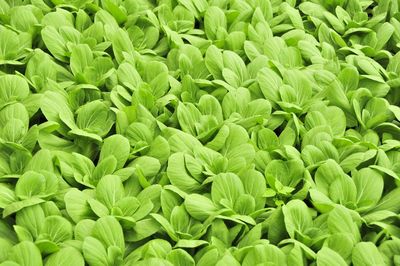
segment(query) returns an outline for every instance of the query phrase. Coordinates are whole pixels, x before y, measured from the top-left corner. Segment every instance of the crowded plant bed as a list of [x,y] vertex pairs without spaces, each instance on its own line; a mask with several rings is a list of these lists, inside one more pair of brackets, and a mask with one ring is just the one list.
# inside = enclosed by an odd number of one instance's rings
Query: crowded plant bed
[[357,266],[400,265],[400,2],[396,0],[121,0],[0,0],[0,266],[172,266],[237,266],[276,265]]

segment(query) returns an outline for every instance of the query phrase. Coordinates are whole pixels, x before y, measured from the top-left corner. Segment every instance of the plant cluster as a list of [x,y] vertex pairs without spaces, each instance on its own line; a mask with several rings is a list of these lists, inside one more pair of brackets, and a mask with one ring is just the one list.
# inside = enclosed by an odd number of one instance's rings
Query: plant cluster
[[122,0],[0,0],[0,215],[0,266],[64,266],[175,265],[179,266],[332,265],[400,265],[400,2],[396,0]]

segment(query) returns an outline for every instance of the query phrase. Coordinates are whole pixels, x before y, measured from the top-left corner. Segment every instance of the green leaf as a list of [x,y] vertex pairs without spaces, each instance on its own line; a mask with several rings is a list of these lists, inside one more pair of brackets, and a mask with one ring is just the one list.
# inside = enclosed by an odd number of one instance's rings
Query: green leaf
[[93,184],[97,184],[104,176],[113,174],[115,171],[117,167],[117,160],[113,155],[109,155],[109,156],[98,163],[98,164],[93,171],[91,179],[92,183]]
[[101,161],[108,157],[108,156],[113,155],[117,160],[117,169],[118,169],[122,168],[128,159],[130,151],[130,145],[128,139],[124,137],[121,135],[116,134],[105,139],[102,146],[100,154],[99,161]]
[[24,208],[27,207],[39,204],[45,202],[45,200],[38,198],[31,198],[15,202],[10,204],[6,207],[5,208],[3,212],[3,218],[8,216],[14,213],[19,211]]
[[32,237],[36,239],[41,231],[44,224],[45,219],[45,215],[41,206],[39,205],[34,205],[25,208],[17,212],[16,217],[16,224],[28,230],[28,231],[32,236]]
[[134,51],[134,48],[132,42],[129,37],[128,33],[124,30],[120,28],[119,28],[114,32],[113,32],[111,40],[112,44],[113,51],[116,59],[118,63],[122,63],[123,60],[124,62],[124,53],[128,54],[129,55],[133,55]]
[[74,228],[74,236],[76,240],[78,240],[83,241],[86,237],[90,236],[94,227],[96,221],[88,219],[83,219],[76,224]]
[[372,207],[377,204],[380,199],[382,195],[384,184],[382,176],[374,170],[367,168],[363,168],[354,175],[353,173],[353,179],[357,189],[357,204],[359,208],[367,208]]
[[22,266],[39,266],[43,265],[42,260],[42,258],[39,250],[32,242],[24,241],[23,241],[12,247],[12,248],[9,255],[9,259],[17,263]]
[[106,247],[115,246],[121,249],[121,253],[125,249],[125,245],[123,233],[121,226],[118,221],[114,217],[110,216],[106,216],[97,220],[92,232],[92,236],[100,240]]
[[374,47],[376,51],[383,49],[392,36],[393,32],[394,34],[395,28],[388,22],[387,22],[380,25],[378,30],[377,31],[377,42]]
[[246,266],[255,265],[262,263],[269,263],[273,265],[287,265],[286,259],[286,255],[277,247],[273,245],[267,244],[263,244],[265,245],[259,245],[253,246],[251,250],[250,250],[244,258],[242,265]]
[[181,249],[174,249],[176,250],[173,250],[167,255],[166,259],[172,263],[173,265],[180,266],[193,266],[195,265],[195,261],[194,260],[185,250]]
[[44,220],[43,226],[41,231],[40,232],[39,239],[47,239],[52,241],[57,244],[72,239],[73,233],[72,226],[70,222],[64,218],[60,216],[52,215],[54,216],[47,216]]
[[93,56],[92,52],[87,44],[80,44],[76,46],[72,49],[72,50],[70,58],[70,64],[71,70],[75,77],[78,77],[79,73],[84,73],[85,69],[92,64],[93,60]]
[[318,168],[315,174],[315,182],[318,190],[326,195],[330,194],[329,193],[329,188],[332,183],[339,177],[337,176],[341,176],[344,174],[343,171],[339,165],[333,160],[328,160]]
[[117,176],[111,175],[107,175],[100,179],[100,180],[96,188],[96,197],[99,201],[103,203],[110,209],[120,200],[124,198],[124,194],[125,194],[123,185],[120,178]]
[[245,65],[242,59],[235,53],[231,51],[227,50],[222,53],[224,67],[228,68],[229,69],[237,76],[240,83],[241,84],[248,79],[248,73]]
[[204,25],[205,31],[207,38],[213,40],[216,38],[217,32],[220,28],[226,29],[227,27],[227,23],[226,18],[224,13],[219,7],[215,6],[211,6],[207,8],[207,9],[204,16]]
[[333,234],[338,233],[347,233],[351,235],[354,243],[358,242],[361,238],[359,230],[357,225],[353,219],[351,215],[349,210],[344,207],[340,205],[337,205],[329,214],[327,221],[327,223],[329,231]]
[[85,264],[82,254],[76,249],[72,247],[66,247],[61,249],[57,252],[51,255],[46,259],[45,266],[84,266]]
[[357,266],[366,265],[385,265],[385,263],[377,247],[371,242],[360,242],[355,245],[353,249],[352,255],[352,259],[353,265]]
[[347,265],[347,264],[341,256],[333,250],[329,248],[325,247],[323,247],[317,254],[317,264],[322,266],[339,265],[344,266],[342,265]]
[[203,245],[207,245],[208,243],[207,241],[201,240],[192,240],[180,239],[175,246],[175,248],[196,248]]
[[373,210],[376,211],[384,210],[388,211],[397,212],[400,210],[399,202],[400,198],[400,188],[395,188],[384,196],[378,203]]
[[103,245],[100,241],[95,238],[89,236],[85,238],[83,242],[82,249],[85,260],[86,261],[91,265],[96,266],[101,266],[108,265],[108,259],[107,252]]
[[92,212],[87,200],[90,199],[90,196],[82,192],[75,188],[73,188],[66,193],[64,197],[65,204],[66,206],[66,210],[68,214],[75,223],[76,223],[83,219],[89,218],[93,218],[94,216],[93,212]]
[[350,261],[351,257],[352,247],[353,249],[354,243],[353,237],[351,234],[347,233],[335,233],[331,235],[326,239],[325,243],[327,247],[339,254],[343,258],[347,261]]
[[172,239],[175,241],[178,241],[178,238],[173,227],[172,226],[169,222],[168,220],[167,220],[162,216],[158,214],[150,214],[152,218],[153,218],[158,222],[171,238]]
[[[270,175],[285,186],[295,187],[299,183],[303,177],[304,168],[303,163],[299,160],[282,161],[280,160],[272,160],[267,166],[265,170],[266,175]],[[274,186],[274,183],[272,183],[271,186]]]
[[13,190],[8,187],[8,186],[4,184],[0,184],[0,208],[6,208],[6,207],[14,202],[18,201],[18,199],[15,194]]
[[81,129],[89,133],[95,134],[103,138],[109,131],[114,123],[115,117],[114,113],[112,112],[104,102],[98,101],[92,101],[79,108],[77,111],[77,126]]
[[309,210],[306,204],[299,200],[292,200],[282,207],[282,211],[284,216],[284,220],[287,232],[294,239],[296,232],[303,233],[312,226],[312,218],[310,214]]
[[183,153],[175,153],[170,156],[168,161],[167,174],[171,184],[184,191],[189,193],[198,191],[200,188],[200,183],[190,176],[185,168],[185,158]]
[[227,202],[232,209],[235,204],[236,200],[238,199],[240,195],[244,194],[244,188],[242,183],[239,177],[232,173],[223,173],[214,177],[211,189],[211,195],[212,201],[216,204],[220,206],[223,202]]
[[224,63],[222,54],[216,46],[212,45],[207,49],[205,57],[205,62],[206,66],[209,71],[213,76],[216,79],[222,79],[222,70],[224,67]]
[[[71,108],[66,96],[58,92],[52,91],[46,91],[43,96],[41,100],[41,104],[40,108],[47,120],[59,123],[59,124],[64,123],[69,127],[74,126],[74,116],[71,110]],[[54,108],[55,105],[58,108]]]
[[3,103],[9,102],[17,100],[17,101],[21,101],[28,97],[29,93],[29,88],[27,83],[25,79],[16,75],[2,75],[4,76],[0,76],[0,102]]
[[188,213],[194,218],[201,221],[205,221],[209,216],[215,215],[218,209],[210,199],[202,195],[198,194],[189,194],[185,199],[184,205]]
[[41,32],[42,38],[47,48],[51,53],[54,57],[61,61],[66,62],[67,62],[67,49],[64,38],[62,36],[55,27],[52,26],[48,26],[43,28]]
[[58,182],[57,178],[53,173],[41,170],[43,171],[38,172],[30,171],[25,172],[19,179],[16,185],[15,191],[17,196],[21,199],[28,199],[34,196],[45,198],[50,196],[57,192],[58,186]]

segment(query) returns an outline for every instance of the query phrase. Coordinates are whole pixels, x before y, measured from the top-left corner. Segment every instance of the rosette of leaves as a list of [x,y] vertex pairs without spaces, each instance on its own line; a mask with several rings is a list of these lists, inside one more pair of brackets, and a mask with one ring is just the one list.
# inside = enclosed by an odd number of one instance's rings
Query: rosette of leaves
[[14,151],[18,150],[23,151],[31,151],[34,147],[36,143],[38,135],[38,128],[36,125],[29,127],[29,121],[37,109],[35,105],[35,97],[31,97],[28,85],[24,79],[15,75],[4,75],[0,77],[0,86],[1,90],[0,97],[0,119],[2,126],[0,133],[0,141],[3,147],[9,150]]
[[268,128],[259,127],[254,129],[251,135],[251,140],[256,148],[255,158],[254,161],[256,169],[261,172],[265,172],[265,169],[269,162],[274,159],[291,158],[294,156],[297,157],[296,152],[290,147],[295,143],[296,137],[295,132],[288,123],[284,129],[278,137],[274,131]]
[[37,167],[34,171],[35,166],[35,162],[39,156],[35,156],[27,166],[23,174],[18,179],[14,188],[9,184],[2,184],[1,190],[5,196],[2,201],[3,215],[5,217],[18,211],[28,206],[34,205],[53,199],[58,192],[59,186],[59,178],[49,169]]
[[[136,197],[125,192],[125,188],[119,176],[107,175],[102,178],[94,191],[88,190],[82,192],[75,189],[71,189],[65,195],[66,209],[68,214],[81,230],[89,224],[93,222],[88,218],[110,216],[114,217],[120,222],[123,229],[133,230],[136,235],[127,238],[131,241],[138,241],[156,232],[158,228],[151,227],[141,228],[144,222],[151,223],[151,221],[143,219],[153,210],[154,206],[151,200],[140,195]],[[148,232],[145,228],[153,230]]]
[[269,101],[265,99],[258,99],[252,100],[249,90],[241,87],[240,88],[229,91],[224,97],[222,101],[222,109],[224,117],[227,122],[232,122],[237,124],[248,130],[257,125],[262,125],[266,123],[271,114],[271,105]]
[[349,71],[347,67],[347,69],[342,70],[342,81],[345,85],[353,83],[351,86],[357,85],[361,88],[357,90],[361,95],[366,95],[362,88],[366,88],[370,93],[374,97],[385,97],[390,90],[390,84],[392,84],[390,80],[387,72],[384,67],[374,60],[368,57],[364,56],[356,55],[358,56],[348,55],[347,58],[347,62],[349,62],[355,67],[357,67],[359,74],[359,81],[355,83],[350,81],[350,77],[348,76],[351,72],[355,74],[355,70]]
[[269,68],[264,68],[258,73],[257,79],[261,90],[265,98],[271,101],[274,109],[279,109],[287,113],[292,113],[300,115],[307,112],[312,103],[315,102],[312,87],[313,85],[307,74],[303,73],[299,70],[285,70],[283,73],[283,78],[273,70]]
[[[25,71],[25,75],[21,75],[28,83],[33,90],[37,92],[42,92],[49,89],[53,89],[59,87],[63,88],[70,85],[70,80],[73,79],[73,76],[66,68],[59,64],[48,54],[39,49],[34,49],[32,53],[27,62]],[[40,99],[42,95],[41,93],[33,94],[36,97]],[[59,82],[58,84],[55,82]]]
[[[88,101],[81,106],[75,111],[76,117],[71,107],[71,100],[66,92],[58,90],[54,91],[49,90],[44,93],[40,107],[41,111],[48,120],[42,127],[43,138],[39,137],[39,144],[43,147],[51,149],[55,149],[59,146],[74,146],[74,142],[71,141],[74,137],[82,141],[77,146],[86,147],[92,143],[101,143],[103,138],[108,134],[115,121],[115,115],[113,111],[109,109],[109,103],[101,100]],[[62,139],[55,135],[50,133],[56,131],[67,139]],[[57,104],[58,108],[53,108],[54,104]]]
[[139,10],[135,10],[134,8],[130,8],[133,12],[127,16],[131,23],[127,29],[127,31],[135,49],[141,54],[156,55],[164,55],[167,51],[168,47],[167,42],[167,38],[161,34],[161,30],[160,23],[155,14],[151,11],[147,10],[145,15]]
[[338,203],[343,205],[350,209],[353,209],[361,213],[374,208],[378,203],[383,195],[384,185],[382,174],[372,168],[363,168],[359,170],[354,170],[351,177],[345,174],[340,166],[334,161],[329,159],[316,170],[315,177],[315,189],[310,189],[310,195],[317,209],[322,212],[325,212],[331,209],[334,204],[332,203]]
[[70,68],[73,75],[77,84],[83,84],[77,88],[84,87],[95,90],[100,87],[104,84],[107,78],[111,76],[114,70],[114,65],[111,58],[103,56],[95,56],[91,48],[88,44],[79,44],[72,48],[70,59]]
[[[227,227],[221,220],[218,220],[213,223],[211,231],[212,233],[210,245],[199,250],[194,257],[198,265],[220,264],[227,263],[234,265],[255,265],[253,264],[267,261],[272,264],[286,265],[288,259],[282,250],[263,239],[260,239],[262,234],[262,228],[261,224],[256,226],[245,234],[240,231],[240,227],[236,226],[229,229]],[[235,238],[239,238],[237,247],[231,247],[232,243],[231,243]]]
[[[59,187],[63,187],[64,183],[59,178],[54,171],[51,153],[47,150],[41,150],[33,156],[26,152],[11,154],[9,166],[3,164],[7,171],[2,180],[2,189],[5,195],[2,204],[2,208],[4,208],[3,216],[7,216],[27,206],[34,205],[45,201],[46,200],[54,200],[57,196]],[[16,182],[15,188],[13,178]]]
[[307,175],[308,173],[305,169],[302,161],[296,158],[286,160],[279,160],[275,159],[270,161],[266,166],[265,171],[265,177],[269,187],[266,191],[264,195],[272,200],[277,205],[281,204],[289,199],[304,199],[307,194],[309,186],[309,181],[307,181]]
[[[323,259],[328,259],[324,252],[324,248],[329,248],[330,253],[345,265],[351,261],[352,247],[358,243],[361,239],[360,232],[359,233],[361,222],[360,217],[349,210],[342,206],[338,205],[329,212],[317,217],[315,211],[308,208],[306,204],[299,200],[292,200],[280,209],[276,209],[275,211],[266,222],[268,228],[267,230],[269,238],[272,243],[277,243],[288,256],[291,257],[288,261],[292,259],[296,261],[311,261]],[[318,253],[314,252],[312,247],[320,246]],[[273,224],[279,222],[283,224],[274,228]],[[321,222],[327,226],[321,229]]]
[[[301,157],[310,171],[317,167],[328,159],[332,159],[338,163],[346,173],[356,169],[361,165],[366,166],[374,164],[374,159],[377,155],[377,151],[379,144],[379,137],[377,133],[371,130],[367,130],[362,135],[351,130],[347,130],[342,137],[344,120],[340,121],[341,116],[343,120],[343,114],[339,112],[333,121],[336,121],[335,126],[321,125],[325,123],[323,119],[317,117],[315,112],[310,112],[310,116],[306,116],[306,128],[314,127],[304,134],[302,141],[302,146]],[[332,114],[336,112],[332,109]],[[311,124],[315,123],[315,127]],[[319,122],[322,124],[318,126]]]
[[[385,22],[386,15],[390,8],[387,3],[381,3],[372,11],[372,16],[363,10],[369,6],[362,5],[359,1],[355,1],[347,5],[334,6],[333,4],[328,6],[324,3],[302,3],[299,7],[303,13],[310,16],[314,25],[320,28],[319,32],[320,36],[333,45],[338,45],[341,52],[358,54],[362,54],[379,59],[391,57],[389,52],[385,49],[387,45],[390,45],[390,40],[394,31],[394,27],[389,22]],[[390,10],[392,13],[394,10]]]
[[[205,222],[216,219],[224,219],[235,222],[241,225],[250,224],[255,225],[255,219],[264,212],[265,199],[262,197],[265,190],[265,181],[261,174],[253,170],[243,172],[239,179],[237,175],[230,173],[222,173],[213,177],[213,182],[211,186],[211,195],[191,194],[180,192],[182,198],[184,198],[184,205],[190,216],[202,222]],[[183,201],[175,196],[175,202]],[[161,199],[163,204],[168,204],[164,200],[162,195]],[[237,181],[239,182],[235,187],[232,181]],[[164,194],[168,194],[166,191]]]
[[200,49],[192,45],[184,44],[175,49],[172,49],[168,54],[167,59],[168,67],[175,72],[174,76],[178,76],[182,79],[188,74],[194,81],[200,85],[205,84],[209,84],[209,81],[206,80],[210,74],[206,66],[203,54]]
[[[342,265],[348,264],[352,261],[354,265],[358,263],[357,259],[355,259],[356,255],[358,256],[358,247],[361,243],[360,226],[360,221],[359,217],[344,207],[338,205],[325,217],[318,219],[318,218],[314,220],[314,224],[319,225],[322,220],[328,225],[326,230],[321,234],[320,240],[323,237],[323,247],[329,248],[329,252],[340,261]],[[321,249],[316,256],[317,261],[321,259],[328,259],[326,255],[322,255],[324,250]],[[379,260],[380,255],[373,254]]]
[[210,43],[197,35],[204,35],[204,30],[195,27],[195,21],[201,19],[209,4],[205,1],[201,0],[202,1],[182,1],[175,5],[167,2],[159,6],[158,14],[158,18],[161,27],[168,41],[169,47],[175,48],[183,45],[185,40],[191,44],[199,48]]
[[104,216],[93,223],[87,224],[85,228],[86,230],[81,232],[80,237],[83,238],[82,249],[83,255],[86,261],[91,265],[122,265],[125,251],[125,244],[123,230],[117,219],[111,216]]
[[206,35],[207,39],[212,40],[219,48],[223,48],[224,40],[227,34],[228,26],[228,22],[225,14],[223,9],[218,6],[209,6],[204,14],[204,31]]
[[249,79],[249,74],[245,64],[242,58],[237,54],[228,50],[224,50],[222,53],[216,46],[212,45],[207,49],[205,56],[205,63],[208,70],[211,74],[214,79],[214,83],[223,87],[230,90],[241,87],[241,86],[245,87],[251,84],[254,80]]
[[65,246],[73,246],[71,241],[73,237],[73,229],[71,223],[65,218],[61,216],[61,212],[53,202],[49,202],[27,207],[17,212],[16,217],[16,224],[14,228],[19,241],[33,241],[40,250],[43,255],[52,254],[61,250]]
[[[33,5],[16,5],[14,6],[10,6],[10,8],[7,12],[9,16],[9,25],[16,31],[23,33],[27,33],[31,35],[32,42],[40,31],[40,22],[43,17],[43,13],[41,9]],[[24,20],[20,20],[21,16],[23,16],[26,18]]]
[[229,172],[238,173],[243,170],[248,169],[254,157],[254,147],[249,143],[249,137],[246,131],[238,125],[230,124],[223,129],[224,131],[217,135],[215,139],[207,144],[208,147],[203,147],[199,141],[191,135],[184,133],[176,133],[169,138],[170,147],[173,154],[169,157],[167,170],[167,174],[171,184],[186,192],[193,192],[202,190],[204,186],[211,182],[214,176],[220,173]]
[[85,186],[93,188],[105,176],[112,174],[119,176],[122,180],[126,180],[134,173],[134,169],[130,167],[123,168],[130,155],[130,148],[128,139],[127,139],[121,135],[116,134],[105,139],[102,145],[96,166],[90,158],[78,153],[71,153],[60,151],[53,151],[59,161],[57,163],[60,170],[65,179],[72,184],[81,184]]
[[180,126],[183,132],[188,133],[194,136],[201,141],[205,143],[209,141],[212,136],[219,130],[223,122],[223,118],[221,105],[215,97],[209,95],[205,95],[200,98],[197,108],[193,103],[179,103],[177,109],[177,118]]
[[[118,83],[121,85],[117,85],[112,89],[110,97],[114,105],[120,110],[126,110],[136,108],[144,108],[148,110],[142,110],[148,112],[162,122],[169,119],[172,114],[167,105],[173,106],[177,101],[177,98],[173,95],[166,94],[170,88],[168,67],[164,63],[157,61],[143,63],[143,59],[138,59],[139,63],[135,64],[126,61],[120,64],[117,73]],[[140,118],[140,112],[135,116]],[[147,116],[149,114],[143,114],[143,116]]]
[[382,98],[372,97],[367,97],[357,100],[353,100],[353,104],[356,116],[362,129],[366,130],[368,129],[372,129],[379,133],[387,133],[392,134],[397,139],[399,135],[399,127],[396,123],[392,123],[394,116],[392,111],[390,111],[389,104],[386,99]]
[[[231,261],[236,265],[241,265],[236,262],[244,263],[245,260],[248,263],[253,260],[252,255],[247,255],[257,246],[261,246],[270,245],[269,240],[266,240],[263,236],[268,230],[268,221],[260,223],[251,228],[242,224],[238,223],[232,225],[229,221],[224,222],[223,220],[217,219],[212,222],[208,235],[210,241],[210,245],[200,250],[195,257],[199,264],[204,265],[201,263],[215,263],[219,260],[226,260]],[[282,251],[275,246],[271,245],[274,248],[273,253],[280,253],[285,252],[288,257],[295,257],[301,261],[303,256],[300,246],[301,242],[295,242],[294,247],[289,246],[293,244],[287,244]],[[263,258],[264,260],[275,259],[271,257],[272,258]],[[274,210],[268,210],[270,215]],[[274,228],[278,227],[276,223]]]
[[[161,194],[161,205],[162,215],[155,213],[151,214],[152,218],[156,220],[171,239],[176,243],[175,248],[195,248],[207,244],[207,241],[199,239],[205,234],[210,223],[207,221],[204,222],[191,216],[187,209],[186,205],[182,204],[181,195],[179,195],[175,192],[168,190],[163,190]],[[186,195],[181,192],[178,193],[185,197]]]
[[[120,182],[119,177],[109,175],[96,187],[96,190],[88,190],[80,191],[76,189],[70,189],[65,195],[66,211],[68,215],[76,224],[75,234],[79,234],[77,240],[83,241],[88,232],[88,228],[91,228],[94,223],[92,219],[108,217],[112,217],[120,222],[126,234],[125,241],[134,242],[143,240],[159,231],[160,227],[148,214],[153,210],[157,211],[159,207],[159,202],[160,186],[154,186],[144,190],[140,193],[135,191],[135,187],[126,182],[122,188]],[[118,184],[118,186],[104,188],[105,185],[110,185],[111,183]],[[113,199],[111,193],[119,193],[117,198]]]
[[32,47],[32,37],[29,33],[22,31],[16,31],[12,29],[6,28],[3,24],[0,28],[0,36],[3,41],[2,47],[0,49],[0,65],[23,65],[26,58],[29,54],[29,51]]
[[3,264],[14,265],[34,265],[32,264],[39,265],[43,265],[43,262],[41,254],[39,248],[33,243],[29,241],[23,241],[13,246],[9,249],[8,256],[4,257]]
[[[269,67],[272,65],[280,70],[286,69],[298,69],[304,67],[303,58],[308,60],[307,56],[302,49],[317,43],[311,35],[307,35],[301,30],[293,30],[281,36],[283,37],[274,36],[269,25],[256,10],[257,17],[253,18],[255,26],[253,26],[249,32],[249,39],[244,42],[244,50],[247,57],[251,62],[258,58],[263,58],[269,61],[263,62],[265,67]],[[309,41],[302,40],[302,38],[307,39],[308,37]],[[306,52],[316,52],[312,50],[308,51]],[[305,42],[304,47],[302,42]]]
[[157,123],[153,116],[142,106],[138,106],[136,118],[128,117],[127,114],[132,115],[132,114],[127,111],[133,111],[129,109],[125,112],[121,112],[117,113],[117,123],[116,128],[118,133],[124,136],[128,141],[131,148],[132,159],[138,157],[139,161],[141,156],[148,156],[145,158],[151,158],[159,160],[159,164],[163,165],[168,160],[170,153],[170,147],[168,143],[167,138],[160,134],[163,127],[161,123]]
[[195,256],[197,263],[196,265],[206,265],[213,264],[217,265],[221,264],[240,265],[238,261],[234,256],[229,250],[225,251],[221,251],[216,247],[206,247],[197,252]]
[[191,255],[188,252],[181,248],[173,248],[169,242],[165,240],[161,239],[153,239],[148,242],[129,254],[124,261],[125,265],[144,265],[153,264],[169,266],[174,265],[195,265],[195,262]]
[[[242,221],[249,224],[254,225],[256,224],[255,219],[264,212],[265,199],[263,196],[266,187],[265,182],[261,174],[253,170],[249,170],[240,174],[240,177],[232,173],[222,173],[214,177],[211,187],[211,199],[214,204],[219,210],[220,216],[216,216],[219,218],[223,218],[228,217],[234,221],[238,222]],[[204,215],[201,211],[193,208],[194,202],[190,195],[185,201],[186,206],[191,206],[189,213],[195,215]],[[201,200],[206,203],[206,198],[199,195],[197,197]]]
[[[71,13],[59,7],[56,11],[47,13],[43,18],[41,23],[43,26],[41,33],[42,38],[45,46],[56,59],[65,63],[69,63],[69,59],[75,46],[81,44],[87,44],[93,52],[101,56],[110,45],[110,41],[105,41],[104,38],[106,28],[105,24],[110,27],[114,26],[118,27],[114,19],[110,14],[103,10],[96,14],[97,19],[94,23],[81,12],[78,21],[76,22],[78,27],[75,28],[74,18]],[[100,67],[104,62],[99,57],[95,62],[100,64],[94,65],[101,68],[96,70],[105,70]],[[97,73],[91,71],[92,75]]]

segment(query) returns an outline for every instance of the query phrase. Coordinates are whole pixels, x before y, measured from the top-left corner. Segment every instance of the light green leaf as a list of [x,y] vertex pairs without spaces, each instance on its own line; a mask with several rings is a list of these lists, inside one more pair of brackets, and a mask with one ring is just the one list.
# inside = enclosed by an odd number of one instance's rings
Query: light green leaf
[[317,254],[317,265],[325,266],[338,265],[343,266],[347,265],[347,264],[341,256],[333,250],[329,248],[325,247],[323,247]]
[[45,266],[84,266],[85,264],[82,254],[76,249],[72,247],[66,247],[61,249],[57,252],[51,255],[46,259]]
[[377,247],[371,242],[361,242],[357,244],[356,244],[354,248],[353,247],[352,257],[352,261],[354,266],[367,266],[371,265],[381,266],[386,265]]
[[9,255],[9,259],[17,263],[22,266],[39,266],[43,265],[42,260],[42,258],[39,250],[35,245],[34,243],[26,241],[23,241],[12,247],[12,248]]
[[95,238],[89,236],[85,238],[83,242],[82,249],[85,260],[86,261],[87,261],[89,265],[94,266],[101,266],[108,265],[108,259],[107,252],[103,245],[100,241]]
[[106,216],[97,220],[92,232],[92,236],[100,240],[106,247],[115,246],[121,249],[121,253],[125,249],[125,245],[123,233],[121,226],[118,221],[114,217],[110,216]]
[[184,191],[189,193],[194,192],[200,189],[200,183],[190,176],[185,168],[185,158],[183,153],[175,153],[169,157],[167,170],[167,174],[171,184]]
[[289,235],[294,239],[296,232],[303,233],[312,226],[312,218],[310,214],[309,210],[306,204],[299,200],[292,200],[282,207],[286,229]]
[[212,215],[216,213],[218,209],[216,207],[212,201],[208,198],[202,195],[198,194],[189,194],[185,199],[184,203],[187,211],[192,217],[198,220],[203,221],[205,220]]
[[221,206],[222,203],[227,201],[227,202],[232,209],[235,204],[236,200],[238,199],[240,195],[244,194],[244,188],[242,183],[239,177],[232,173],[223,173],[214,177],[211,189],[211,195],[212,201],[216,204]]
[[102,177],[97,185],[96,190],[96,197],[99,201],[103,203],[110,209],[120,200],[124,198],[124,188],[120,178],[118,176],[112,175],[107,175],[103,177]]
[[53,242],[58,244],[64,242],[64,241],[72,239],[73,233],[72,226],[70,222],[64,218],[60,216],[52,215],[54,216],[49,216],[44,219],[44,221],[43,226],[38,239],[47,239],[53,241]]

